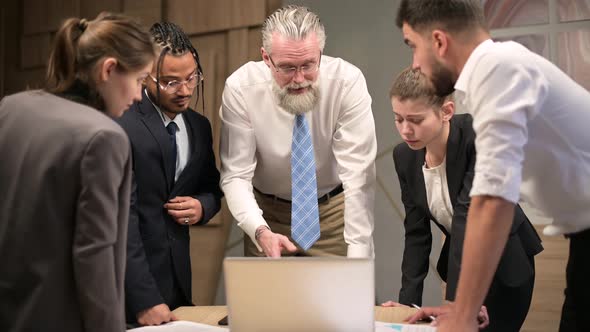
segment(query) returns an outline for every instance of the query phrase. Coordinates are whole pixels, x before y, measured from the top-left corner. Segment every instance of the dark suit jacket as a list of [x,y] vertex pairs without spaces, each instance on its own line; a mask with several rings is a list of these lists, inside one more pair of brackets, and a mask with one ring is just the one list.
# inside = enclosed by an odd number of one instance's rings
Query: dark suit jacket
[[[420,305],[422,301],[423,281],[427,274],[432,240],[430,225],[430,219],[439,227],[446,237],[437,265],[437,269],[442,279],[447,282],[446,297],[449,301],[454,299],[459,275],[468,209],[476,159],[475,134],[472,128],[472,117],[468,114],[461,114],[453,117],[450,123],[450,131],[447,144],[446,167],[448,188],[453,208],[452,229],[451,234],[432,216],[429,210],[422,168],[425,160],[425,149],[418,151],[411,150],[406,143],[401,143],[394,149],[393,157],[401,188],[406,215],[404,222],[405,232],[405,245],[402,264],[402,286],[399,296],[399,302],[406,304],[416,303]],[[518,286],[529,280],[534,273],[534,268],[528,259],[543,250],[541,241],[533,227],[520,207],[517,205],[510,235],[494,278],[509,286]]]
[[109,117],[96,109],[41,91],[28,91],[4,98],[0,103],[0,194],[0,332],[29,331],[62,331],[66,332],[91,331],[125,331],[124,294],[125,253],[131,182],[131,160],[128,140],[122,129]]
[[203,209],[203,218],[198,224],[206,224],[219,210],[222,193],[219,187],[219,176],[212,147],[212,134],[210,124],[207,118],[191,110],[182,113],[188,130],[191,155],[187,164],[175,183],[171,175],[175,166],[164,156],[168,156],[171,149],[169,137],[160,114],[143,92],[143,100],[134,104],[120,120],[121,125],[130,138],[133,158],[133,183],[130,212],[126,278],[125,283],[127,318],[129,322],[135,321],[137,313],[160,303],[169,303],[179,284],[188,304],[192,304],[189,232],[189,228],[176,223],[163,206],[168,200],[178,196],[192,196],[201,202]]

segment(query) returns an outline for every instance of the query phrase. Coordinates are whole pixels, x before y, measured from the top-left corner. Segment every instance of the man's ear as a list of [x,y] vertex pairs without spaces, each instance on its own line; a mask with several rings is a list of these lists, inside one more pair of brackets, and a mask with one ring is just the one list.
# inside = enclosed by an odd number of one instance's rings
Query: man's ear
[[455,105],[453,101],[451,100],[446,100],[441,107],[442,116],[443,120],[448,121],[450,121],[453,116],[455,112]]
[[261,47],[261,54],[262,58],[266,65],[270,68],[271,66],[270,58],[268,52],[263,48],[265,47]]
[[117,68],[118,63],[117,59],[116,59],[112,57],[106,57],[99,65],[98,80],[102,82],[106,82]]
[[440,57],[444,57],[448,51],[448,49],[449,37],[447,33],[441,30],[437,29],[435,29],[434,31],[433,29],[431,36],[432,42],[432,46],[435,53]]

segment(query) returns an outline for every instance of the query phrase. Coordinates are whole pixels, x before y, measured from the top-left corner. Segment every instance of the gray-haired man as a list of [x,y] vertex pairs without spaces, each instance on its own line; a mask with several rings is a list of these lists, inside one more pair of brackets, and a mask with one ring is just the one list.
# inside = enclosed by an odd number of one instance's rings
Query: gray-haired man
[[317,16],[305,7],[288,6],[278,10],[266,19],[262,31],[263,36],[262,61],[246,63],[226,80],[221,109],[222,127],[220,156],[222,163],[221,185],[234,218],[248,236],[245,240],[245,254],[277,257],[288,252],[297,255],[336,255],[354,257],[364,257],[373,255],[372,243],[376,142],[370,97],[363,74],[359,69],[344,60],[322,55],[325,42],[325,31]]

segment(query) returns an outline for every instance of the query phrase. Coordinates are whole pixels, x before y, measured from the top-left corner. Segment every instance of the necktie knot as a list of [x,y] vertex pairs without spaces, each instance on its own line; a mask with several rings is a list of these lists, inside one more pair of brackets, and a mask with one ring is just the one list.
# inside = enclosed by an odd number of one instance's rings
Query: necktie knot
[[175,135],[178,128],[177,124],[173,121],[171,121],[166,127],[167,130],[170,135]]

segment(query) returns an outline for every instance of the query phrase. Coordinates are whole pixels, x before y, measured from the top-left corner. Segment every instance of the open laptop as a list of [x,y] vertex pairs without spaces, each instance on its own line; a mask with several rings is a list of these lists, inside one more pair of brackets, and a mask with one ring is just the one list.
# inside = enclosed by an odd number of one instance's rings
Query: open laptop
[[265,258],[231,258],[224,259],[224,274],[229,317],[229,324],[231,332],[298,331],[374,331],[374,263],[372,259],[327,258],[294,257],[277,259]]

